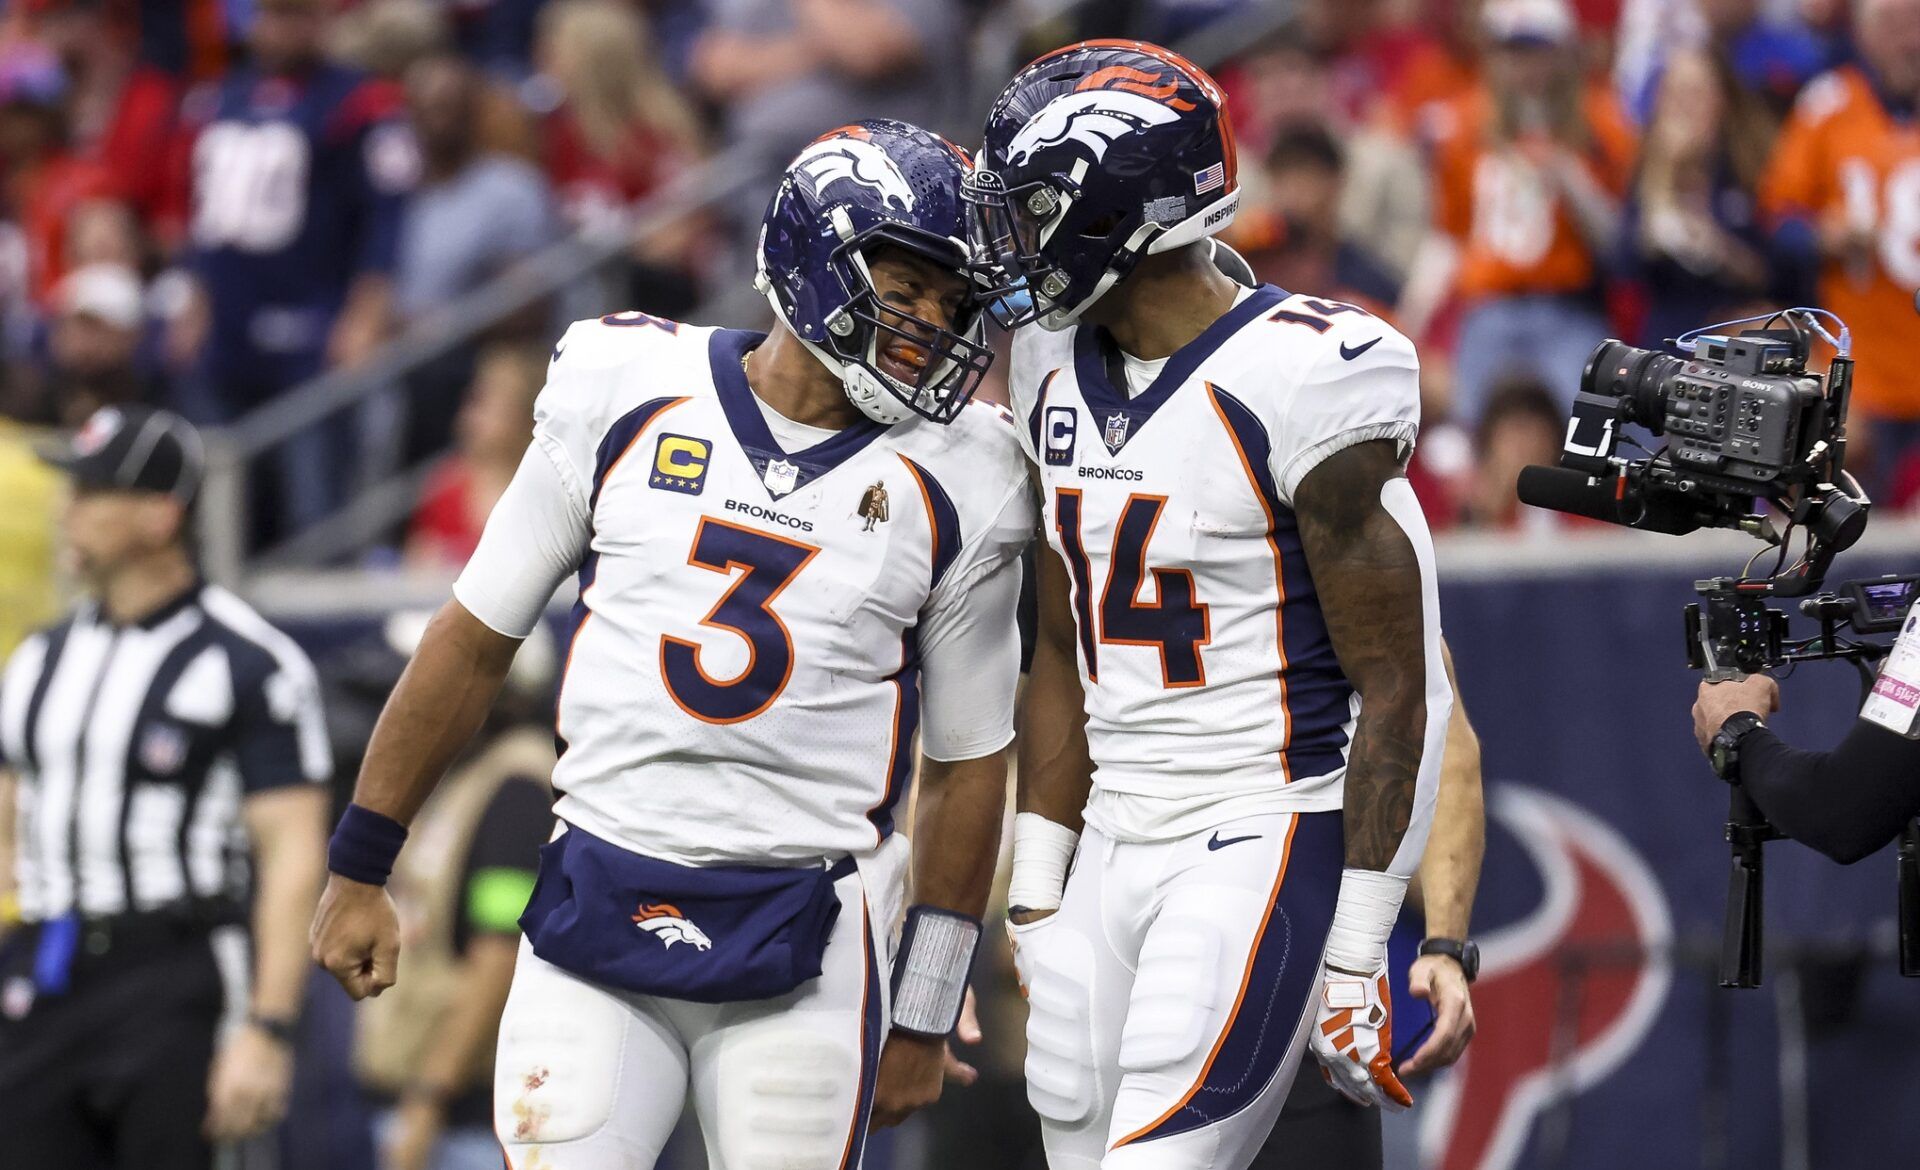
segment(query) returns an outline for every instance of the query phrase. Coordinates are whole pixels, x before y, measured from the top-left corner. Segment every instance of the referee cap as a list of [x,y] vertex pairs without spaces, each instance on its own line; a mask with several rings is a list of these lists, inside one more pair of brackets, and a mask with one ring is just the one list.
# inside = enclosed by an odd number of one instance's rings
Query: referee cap
[[202,441],[192,426],[174,413],[135,404],[104,406],[92,414],[67,445],[40,454],[44,461],[67,472],[79,486],[157,493],[188,501],[194,496],[201,479],[204,462]]

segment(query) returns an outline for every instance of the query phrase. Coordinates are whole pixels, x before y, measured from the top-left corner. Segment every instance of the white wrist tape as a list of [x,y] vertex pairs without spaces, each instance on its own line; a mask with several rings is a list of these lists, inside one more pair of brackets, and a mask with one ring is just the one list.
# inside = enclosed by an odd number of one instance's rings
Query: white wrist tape
[[931,1037],[946,1037],[957,1026],[981,928],[979,921],[963,914],[930,906],[914,906],[908,910],[893,974],[892,1023],[896,1029]]
[[1014,817],[1013,858],[1008,893],[1009,906],[1035,910],[1057,909],[1061,903],[1065,883],[1080,834],[1037,813],[1021,812]]
[[1410,879],[1382,872],[1348,867],[1344,869],[1326,946],[1326,965],[1350,972],[1368,975],[1384,964],[1388,938],[1396,922]]

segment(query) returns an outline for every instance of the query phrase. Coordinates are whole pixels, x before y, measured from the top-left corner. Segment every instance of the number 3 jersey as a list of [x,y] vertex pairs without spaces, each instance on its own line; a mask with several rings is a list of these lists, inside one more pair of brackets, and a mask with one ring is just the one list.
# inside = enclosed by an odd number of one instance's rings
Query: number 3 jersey
[[1043,533],[1068,570],[1095,775],[1087,818],[1110,836],[1139,841],[1202,831],[1228,816],[1337,809],[1359,700],[1335,657],[1293,513],[1294,492],[1309,472],[1328,456],[1363,441],[1386,440],[1410,449],[1418,424],[1418,364],[1409,340],[1362,309],[1263,287],[1250,291],[1197,339],[1171,356],[1150,383],[1128,387],[1127,364],[1102,329],[1088,325],[1057,333],[1025,328],[1016,334],[1009,383],[1022,438],[1044,489]]
[[557,706],[557,815],[632,851],[686,864],[804,862],[871,849],[892,830],[893,809],[913,770],[917,729],[926,755],[943,761],[981,757],[1009,742],[1019,654],[1015,622],[1020,554],[1035,518],[1013,420],[1002,408],[976,403],[948,427],[917,420],[888,428],[864,421],[801,450],[784,450],[742,369],[762,334],[691,327],[634,314],[575,324],[561,341],[537,406],[533,443],[454,593],[477,618],[501,632],[524,637],[568,571],[580,579]]

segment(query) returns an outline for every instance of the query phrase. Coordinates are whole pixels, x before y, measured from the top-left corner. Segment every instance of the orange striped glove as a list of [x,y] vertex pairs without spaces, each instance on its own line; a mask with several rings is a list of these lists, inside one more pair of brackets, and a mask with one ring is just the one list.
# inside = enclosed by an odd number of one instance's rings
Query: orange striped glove
[[1325,968],[1315,1024],[1310,1037],[1310,1047],[1322,1066],[1322,1074],[1334,1088],[1356,1103],[1398,1110],[1412,1106],[1412,1098],[1393,1071],[1391,1051],[1391,1001],[1384,961],[1370,975],[1362,976],[1329,967]]

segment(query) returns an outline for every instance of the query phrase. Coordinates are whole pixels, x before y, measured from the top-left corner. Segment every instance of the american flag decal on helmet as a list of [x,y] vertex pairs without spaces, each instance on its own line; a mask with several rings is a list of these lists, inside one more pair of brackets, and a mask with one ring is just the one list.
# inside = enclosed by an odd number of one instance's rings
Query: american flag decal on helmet
[[1218,162],[1195,173],[1194,178],[1195,195],[1200,195],[1221,188],[1224,184],[1225,162]]

